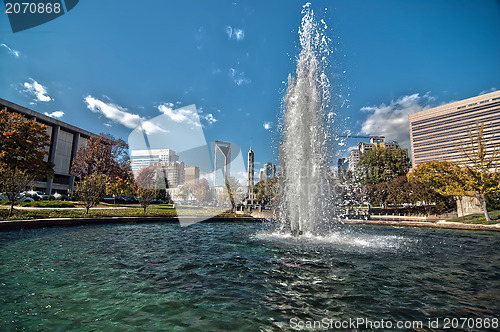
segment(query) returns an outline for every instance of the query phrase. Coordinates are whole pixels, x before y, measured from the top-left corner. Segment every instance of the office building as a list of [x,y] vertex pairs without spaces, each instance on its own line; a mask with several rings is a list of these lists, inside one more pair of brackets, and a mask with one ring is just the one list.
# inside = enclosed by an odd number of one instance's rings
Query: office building
[[199,167],[195,166],[186,166],[185,168],[184,166],[185,176],[185,183],[196,184],[198,184],[199,180],[200,172]]
[[225,187],[226,184],[230,176],[231,150],[231,144],[227,142],[215,141],[214,156],[214,186],[218,186]]
[[151,149],[147,150],[130,150],[131,162],[131,168],[136,176],[141,168],[152,166],[156,168],[159,173],[164,175],[168,182],[168,187],[171,188],[176,187],[185,183],[185,166],[183,162],[179,161],[179,158],[172,149]]
[[150,166],[154,163],[162,162],[169,165],[174,163],[180,160],[173,150],[169,149],[150,149],[146,150],[130,150],[131,166],[131,170],[135,173],[142,168]]
[[413,167],[431,161],[449,161],[462,162],[466,161],[461,154],[459,150],[460,145],[469,141],[468,130],[474,130],[477,123],[484,123],[484,135],[488,143],[488,149],[500,148],[500,90],[490,93],[414,113],[409,115],[410,138]]
[[372,151],[372,150],[388,148],[389,149],[399,149],[399,145],[396,141],[390,142],[385,142],[384,137],[376,136],[372,136],[374,137],[370,137],[370,143],[363,142],[359,142],[356,149],[351,150],[349,157],[349,163],[348,170],[351,172],[355,172],[362,155],[368,151]]
[[350,151],[348,159],[348,170],[352,173],[354,173],[356,170],[357,164],[359,163],[361,156],[361,151],[358,149],[354,149]]
[[54,176],[39,180],[36,185],[36,189],[48,193],[46,194],[63,193],[65,194],[74,189],[74,178],[70,173],[71,164],[77,153],[78,147],[86,145],[88,139],[95,134],[69,124],[8,101],[0,98],[0,108],[10,112],[20,114],[26,118],[47,126],[47,132],[50,137],[49,155],[45,157],[45,161],[51,161],[54,165]]
[[337,162],[337,174],[340,175],[344,174],[347,172],[349,163],[348,160],[348,158],[339,158]]
[[399,148],[399,144],[395,141],[391,142],[385,142],[383,137],[379,137],[375,136],[374,137],[370,137],[370,141],[369,143],[361,142],[358,143],[358,149],[361,153],[361,155],[367,152],[368,151],[374,150],[382,148],[388,148],[395,149]]
[[275,177],[277,173],[277,169],[276,165],[270,162],[269,162],[264,165],[264,166],[260,171],[260,181],[270,179]]

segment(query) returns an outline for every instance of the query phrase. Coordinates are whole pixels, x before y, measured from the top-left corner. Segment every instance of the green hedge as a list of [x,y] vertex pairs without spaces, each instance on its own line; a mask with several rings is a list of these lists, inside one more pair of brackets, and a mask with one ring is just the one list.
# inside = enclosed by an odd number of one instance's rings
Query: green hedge
[[35,201],[33,202],[23,202],[19,204],[20,206],[27,207],[74,207],[74,204],[70,202],[60,201]]

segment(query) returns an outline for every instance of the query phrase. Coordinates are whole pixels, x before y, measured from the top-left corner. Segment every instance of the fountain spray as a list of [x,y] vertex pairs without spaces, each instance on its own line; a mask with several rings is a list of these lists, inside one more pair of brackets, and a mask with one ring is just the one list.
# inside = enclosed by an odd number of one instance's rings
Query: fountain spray
[[[297,59],[297,66],[295,78],[289,75],[287,92],[284,101],[282,120],[283,125],[280,158],[283,162],[282,169],[282,192],[280,204],[281,231],[289,231],[294,235],[300,235],[305,233],[318,234],[328,230],[333,212],[331,188],[329,181],[329,166],[332,156],[330,127],[333,123],[331,119],[331,104],[330,83],[326,74],[327,58],[330,52],[328,48],[328,38],[325,33],[326,27],[320,25],[316,20],[313,11],[309,3],[303,6],[303,18],[299,29],[300,53]],[[325,24],[322,19],[320,23]]]

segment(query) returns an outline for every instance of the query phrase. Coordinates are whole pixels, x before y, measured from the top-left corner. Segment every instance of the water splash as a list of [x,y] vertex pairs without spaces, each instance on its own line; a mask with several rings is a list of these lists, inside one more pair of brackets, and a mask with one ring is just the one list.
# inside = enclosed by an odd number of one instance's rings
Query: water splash
[[330,130],[335,119],[334,114],[331,110],[331,85],[327,75],[327,57],[331,52],[328,46],[329,39],[326,35],[326,25],[323,20],[319,24],[309,3],[303,6],[303,16],[299,33],[300,46],[301,50],[297,60],[296,77],[289,75],[287,92],[284,101],[282,143],[280,149],[280,163],[282,163],[282,196],[280,202],[280,209],[281,231],[290,232],[294,234],[319,234],[328,230],[331,224],[332,203],[330,184],[328,180],[329,164],[332,155]]

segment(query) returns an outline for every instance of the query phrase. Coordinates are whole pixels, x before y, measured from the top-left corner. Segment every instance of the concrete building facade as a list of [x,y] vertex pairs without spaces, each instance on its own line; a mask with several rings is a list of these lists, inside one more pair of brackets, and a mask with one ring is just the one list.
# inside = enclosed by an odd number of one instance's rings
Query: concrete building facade
[[87,140],[95,134],[69,124],[0,98],[0,109],[5,109],[6,111],[20,114],[26,118],[47,126],[47,133],[49,134],[51,142],[48,150],[49,154],[45,157],[45,161],[51,161],[54,165],[54,175],[45,179],[41,179],[37,182],[36,189],[48,193],[46,194],[62,193],[66,194],[74,190],[74,178],[70,173],[71,164],[77,153],[79,147],[87,144]]
[[409,115],[411,154],[413,167],[429,161],[450,161],[461,162],[465,161],[459,150],[460,145],[469,142],[468,131],[475,129],[476,123],[484,123],[484,133],[489,149],[500,148],[500,90],[490,93],[414,113]]
[[199,167],[195,166],[186,166],[184,167],[185,175],[185,183],[196,184],[198,184],[200,175],[200,171]]

